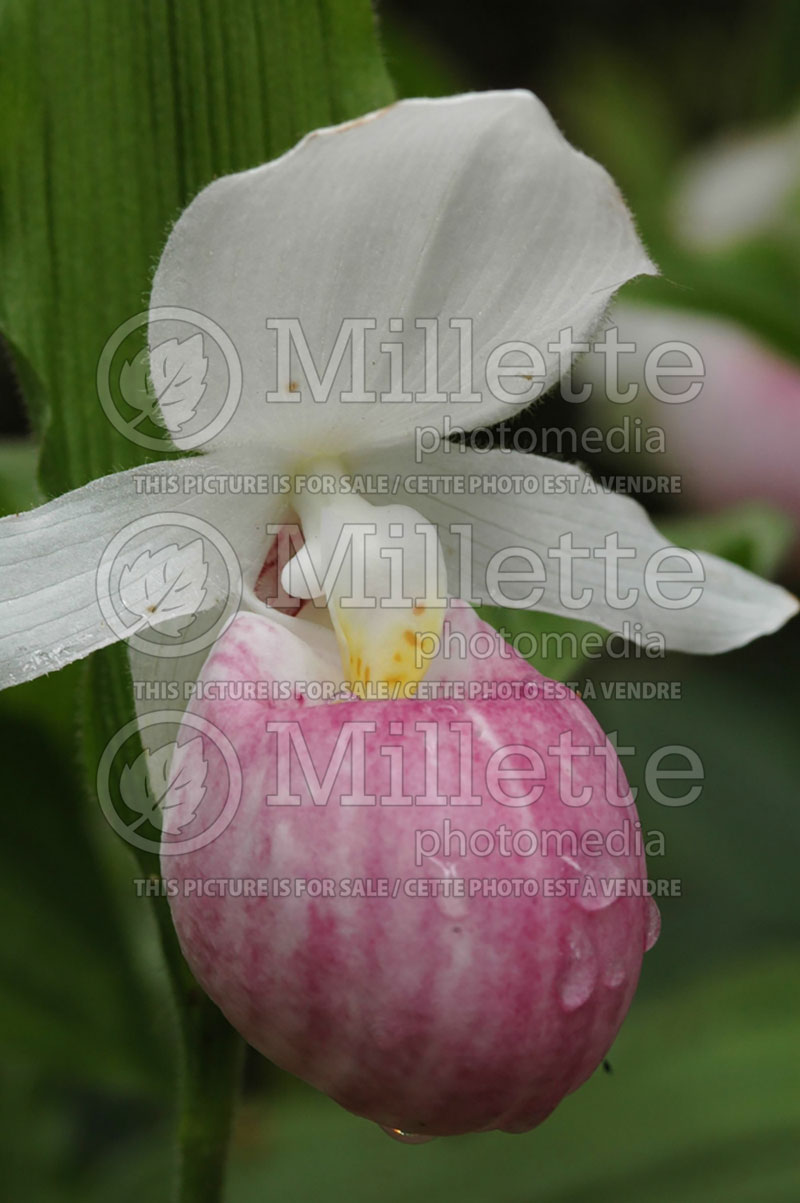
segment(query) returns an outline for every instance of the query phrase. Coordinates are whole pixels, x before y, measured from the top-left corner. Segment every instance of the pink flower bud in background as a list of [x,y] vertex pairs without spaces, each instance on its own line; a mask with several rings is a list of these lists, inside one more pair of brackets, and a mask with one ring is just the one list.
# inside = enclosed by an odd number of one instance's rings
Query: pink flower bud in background
[[725,250],[767,233],[779,234],[797,227],[793,206],[800,184],[800,117],[795,116],[782,124],[746,130],[731,130],[715,141],[702,146],[684,163],[670,208],[674,233],[685,245],[701,252]]
[[[170,904],[182,949],[198,980],[244,1037],[270,1059],[404,1140],[499,1128],[513,1133],[533,1128],[600,1065],[630,1006],[645,949],[657,939],[657,907],[644,891],[645,866],[635,808],[614,750],[586,706],[569,689],[541,677],[467,607],[451,607],[447,614],[461,655],[433,660],[415,698],[313,702],[296,683],[288,698],[242,698],[244,682],[301,681],[312,666],[300,639],[309,622],[239,614],[206,662],[191,712],[215,724],[236,750],[243,776],[242,800],[228,826],[211,844],[171,856],[165,835],[163,874],[180,885]],[[223,806],[227,777],[220,751],[204,737],[207,793],[196,815],[170,824],[183,841]],[[218,879],[269,883],[259,894],[214,896],[202,886]],[[495,641],[494,655],[475,654],[477,638]],[[455,682],[451,698],[433,696],[445,681]],[[221,683],[237,700],[211,697]]]
[[[622,351],[619,360],[619,389],[636,384],[639,393],[627,403],[608,405],[604,380],[603,356],[593,351],[578,364],[577,376],[593,385],[591,421],[615,425],[625,413],[663,431],[664,450],[629,458],[633,471],[680,474],[679,488],[673,499],[683,508],[715,509],[747,499],[772,503],[800,524],[800,482],[795,453],[800,441],[800,368],[741,327],[724,319],[655,306],[620,304],[611,315],[621,343],[635,344],[636,352]],[[671,347],[676,343],[687,345],[688,352]]]

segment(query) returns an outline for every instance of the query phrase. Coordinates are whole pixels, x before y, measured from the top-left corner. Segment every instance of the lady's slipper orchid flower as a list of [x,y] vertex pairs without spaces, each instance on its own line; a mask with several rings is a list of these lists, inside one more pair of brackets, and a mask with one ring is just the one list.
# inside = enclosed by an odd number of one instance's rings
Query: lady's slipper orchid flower
[[[190,310],[223,331],[238,358],[242,397],[228,421],[202,442],[211,418],[204,401],[228,388],[232,366],[208,356],[205,392],[197,405],[162,406],[162,419],[178,448],[205,453],[110,476],[0,525],[0,552],[8,569],[0,618],[5,684],[57,668],[117,638],[108,605],[146,590],[148,573],[165,570],[165,550],[147,525],[165,514],[212,525],[235,550],[242,573],[241,602],[203,665],[203,652],[173,657],[132,650],[135,678],[198,678],[186,720],[213,722],[236,751],[243,779],[240,808],[214,842],[184,853],[164,834],[164,871],[179,877],[334,881],[335,894],[212,898],[179,890],[172,909],[186,958],[209,993],[251,1043],[360,1113],[414,1137],[499,1127],[518,1132],[537,1123],[600,1063],[630,1003],[644,947],[654,939],[653,904],[628,889],[645,875],[641,847],[609,848],[636,816],[613,750],[580,700],[565,689],[549,697],[544,679],[501,644],[487,661],[475,655],[474,637],[492,638],[464,601],[491,601],[577,615],[616,631],[625,621],[683,651],[721,651],[778,628],[796,608],[786,592],[712,556],[695,556],[693,570],[665,586],[656,569],[671,553],[638,504],[594,486],[582,469],[526,455],[464,450],[443,438],[512,415],[564,374],[573,346],[591,335],[620,284],[652,269],[621,198],[604,170],[569,146],[535,97],[520,91],[407,102],[307,138],[279,161],[211,183],[178,219],[157,269],[151,302],[152,321]],[[197,810],[174,784],[196,740],[180,743],[173,762],[170,831],[185,836],[225,802],[219,751],[204,737],[205,797]],[[141,623],[180,618],[229,601],[226,574],[203,568],[202,589],[175,588],[167,614],[154,601]],[[225,494],[202,486],[214,478],[266,473],[289,481],[290,492]],[[123,578],[97,572],[108,543],[130,525],[138,553]],[[393,897],[344,896],[345,882],[392,881]],[[275,557],[275,528],[293,520],[303,531],[286,556]],[[547,831],[579,841],[551,859],[534,855]],[[332,700],[309,701],[300,686],[308,680],[336,685]],[[416,879],[463,882],[451,895],[407,885]],[[455,656],[443,653],[447,624],[464,640]],[[253,681],[290,687],[265,696],[247,694]],[[563,884],[572,874],[594,888],[572,897]],[[303,486],[312,476],[331,482],[322,496]],[[166,479],[192,482],[191,492],[160,489]],[[579,843],[591,829],[601,844],[596,855]],[[519,482],[511,493],[492,485],[500,476]],[[520,879],[522,898],[504,892]],[[350,776],[337,772],[348,751]]]

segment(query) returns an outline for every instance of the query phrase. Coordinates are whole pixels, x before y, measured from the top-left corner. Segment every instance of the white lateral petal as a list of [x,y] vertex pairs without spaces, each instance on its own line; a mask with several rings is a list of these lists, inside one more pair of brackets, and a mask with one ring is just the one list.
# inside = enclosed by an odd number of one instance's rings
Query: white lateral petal
[[[3,519],[0,525],[0,688],[56,669],[118,639],[131,637],[146,647],[166,619],[183,639],[197,614],[225,606],[231,596],[253,584],[263,561],[269,539],[264,526],[279,517],[276,499],[257,493],[233,494],[232,482],[255,472],[256,462],[239,454],[221,454],[153,464],[96,480],[33,510]],[[209,491],[209,485],[222,483],[225,493]],[[193,645],[200,649],[203,639],[198,628]],[[265,472],[263,457],[258,458],[258,471]]]
[[[368,470],[405,481],[393,496],[395,501],[407,496],[439,527],[439,536],[445,550],[451,587],[463,577],[458,536],[448,532],[453,524],[467,525],[472,541],[472,584],[474,601],[539,609],[599,624],[612,632],[642,624],[633,637],[661,636],[667,649],[713,654],[734,648],[779,628],[797,611],[798,602],[789,592],[713,555],[693,552],[679,561],[665,552],[671,547],[636,501],[601,488],[580,467],[521,453],[460,451],[454,448],[426,455],[420,466],[409,453],[385,452],[370,457]],[[512,548],[524,549],[521,557],[509,558],[503,570],[527,573],[525,581],[495,583],[486,573],[495,554]],[[624,554],[613,571],[614,591],[607,587],[606,558],[596,554],[613,546],[613,536]],[[456,483],[431,494],[421,493],[419,477],[462,479],[463,492]],[[498,479],[524,482],[508,495],[491,491]],[[572,565],[571,585],[562,566],[568,558]],[[555,556],[562,538],[570,555]],[[695,579],[679,581],[676,573],[690,574]]]
[[[613,292],[632,276],[653,271],[620,194],[605,170],[568,145],[540,101],[522,90],[402,102],[351,123],[310,135],[291,151],[271,164],[215,181],[194,200],[173,228],[155,277],[150,312],[165,314],[174,306],[195,311],[217,324],[234,345],[242,370],[242,399],[227,424],[217,429],[231,380],[222,355],[207,355],[205,390],[192,416],[176,405],[180,423],[163,414],[178,446],[197,446],[205,429],[216,444],[265,439],[297,454],[332,454],[402,441],[420,421],[473,428],[509,415],[555,381],[567,367],[547,345],[566,327],[581,341],[595,329]],[[347,350],[325,401],[315,402],[297,354],[290,375],[276,359],[277,332],[267,329],[267,319],[298,319],[321,379],[346,319],[374,319],[377,329],[367,332],[365,390],[353,384],[354,400],[340,399],[352,383]],[[450,318],[472,321],[475,401],[419,399],[426,387],[424,336],[414,319],[439,319],[439,388],[446,393],[462,390],[460,336],[448,326]],[[514,401],[499,400],[486,390],[485,368],[489,352],[511,339],[532,342],[543,355],[542,381],[505,381]],[[404,343],[403,388],[417,400],[364,400],[365,392],[381,397],[390,392],[389,355],[379,348],[386,341]],[[186,327],[157,319],[151,324],[151,346],[164,347],[170,337],[187,341]]]

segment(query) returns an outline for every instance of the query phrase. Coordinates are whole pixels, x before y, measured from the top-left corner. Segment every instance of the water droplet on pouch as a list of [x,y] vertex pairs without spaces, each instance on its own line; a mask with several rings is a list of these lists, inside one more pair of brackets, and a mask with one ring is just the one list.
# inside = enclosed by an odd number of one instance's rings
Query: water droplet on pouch
[[645,951],[649,951],[655,944],[659,937],[661,926],[661,917],[659,909],[652,896],[647,895],[645,904],[646,908]]
[[594,891],[591,886],[585,887],[586,878],[584,878],[579,888],[576,900],[581,909],[589,913],[599,912],[611,906],[616,900],[616,895],[605,893],[600,882],[593,880]]
[[383,1125],[379,1125],[382,1130],[392,1139],[404,1144],[413,1145],[428,1143],[436,1138],[434,1136],[430,1136],[406,1132],[400,1129]]
[[599,863],[595,861],[590,865],[585,867],[581,876],[575,900],[582,910],[589,913],[599,912],[611,906],[618,898],[616,882],[624,876],[617,865],[613,863]]
[[570,932],[567,939],[568,955],[568,963],[558,986],[559,999],[564,1009],[569,1012],[576,1010],[586,1002],[592,994],[597,978],[597,965],[595,953],[591,942],[586,932],[581,927],[575,927]]

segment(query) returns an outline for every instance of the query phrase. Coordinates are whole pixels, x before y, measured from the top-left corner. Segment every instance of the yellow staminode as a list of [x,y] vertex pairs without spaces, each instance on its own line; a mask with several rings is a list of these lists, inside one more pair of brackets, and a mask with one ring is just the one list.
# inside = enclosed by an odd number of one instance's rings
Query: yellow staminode
[[324,600],[339,644],[344,680],[358,697],[412,697],[439,643],[446,606],[444,562],[435,526],[410,507],[401,505],[374,506],[347,488],[341,469],[325,465],[335,486],[323,494],[297,491],[295,505],[301,519],[305,545],[283,571],[283,586],[293,596]]
[[439,645],[445,609],[440,604],[428,604],[426,600],[405,611],[387,610],[367,613],[345,609],[338,604],[331,605],[331,617],[339,645],[346,678],[356,696],[381,698],[414,697],[418,683],[427,671],[432,649]]

